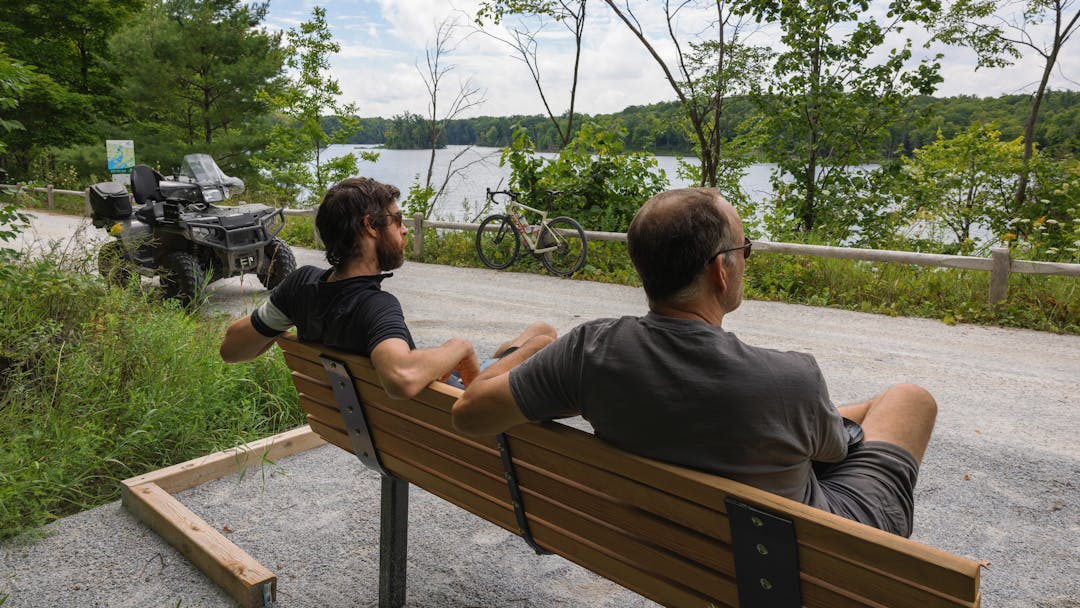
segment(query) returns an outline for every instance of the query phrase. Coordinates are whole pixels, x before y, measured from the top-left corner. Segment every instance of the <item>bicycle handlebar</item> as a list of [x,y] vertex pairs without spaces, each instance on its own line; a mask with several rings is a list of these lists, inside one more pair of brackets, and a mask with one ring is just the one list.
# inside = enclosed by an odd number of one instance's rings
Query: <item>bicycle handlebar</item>
[[[486,188],[486,194],[487,198],[491,199],[496,195],[506,195],[516,201],[519,199],[520,194],[518,191],[508,190],[491,190],[490,188]],[[543,190],[551,198],[559,196],[564,192],[560,190]]]

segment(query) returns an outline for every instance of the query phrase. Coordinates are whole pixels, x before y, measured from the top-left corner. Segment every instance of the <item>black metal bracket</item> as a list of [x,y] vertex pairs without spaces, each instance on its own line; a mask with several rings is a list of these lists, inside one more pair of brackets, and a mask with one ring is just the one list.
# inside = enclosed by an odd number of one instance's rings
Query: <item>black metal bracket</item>
[[504,472],[512,503],[519,532],[525,542],[539,555],[547,555],[551,553],[543,549],[535,542],[530,529],[523,503],[510,450],[508,438],[505,433],[499,433],[496,438],[502,461]]
[[321,354],[321,359],[336,399],[337,405],[346,425],[346,430],[355,454],[363,464],[385,476],[392,476],[383,466],[374,447],[373,442],[360,399],[346,366],[341,362]]
[[798,608],[802,605],[796,537],[792,521],[771,514],[731,498],[725,500],[730,525],[740,607],[766,606],[772,608]]

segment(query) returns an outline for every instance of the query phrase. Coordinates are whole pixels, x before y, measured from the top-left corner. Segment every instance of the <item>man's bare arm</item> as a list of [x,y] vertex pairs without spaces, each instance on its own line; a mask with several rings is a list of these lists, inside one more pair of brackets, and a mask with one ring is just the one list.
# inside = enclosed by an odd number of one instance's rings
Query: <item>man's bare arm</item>
[[230,363],[245,361],[254,359],[270,348],[276,337],[267,337],[256,330],[249,315],[232,322],[227,330],[219,351],[223,360]]
[[464,393],[455,403],[452,409],[452,421],[455,428],[462,433],[470,435],[492,435],[528,421],[513,397],[509,384],[509,372],[554,340],[549,335],[532,337],[516,350],[494,363],[486,369],[469,385]]
[[372,350],[371,359],[376,371],[385,390],[392,398],[405,399],[413,397],[433,381],[444,378],[455,369],[461,369],[463,381],[471,381],[479,366],[473,347],[468,341],[458,338],[453,338],[439,347],[430,349],[410,349],[408,343],[399,338],[390,338],[381,342]]

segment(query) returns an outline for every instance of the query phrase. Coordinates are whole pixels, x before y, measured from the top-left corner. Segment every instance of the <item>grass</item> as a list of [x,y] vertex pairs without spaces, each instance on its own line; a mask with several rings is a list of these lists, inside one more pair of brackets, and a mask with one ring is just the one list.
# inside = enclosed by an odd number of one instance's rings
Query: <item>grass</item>
[[229,366],[216,353],[227,319],[193,314],[142,289],[135,283],[126,288],[110,287],[86,268],[88,260],[70,261],[48,256],[33,261],[0,264],[0,432],[5,448],[0,454],[0,540],[31,533],[49,521],[118,499],[120,480],[302,425],[303,416],[282,357],[268,356],[246,364]]

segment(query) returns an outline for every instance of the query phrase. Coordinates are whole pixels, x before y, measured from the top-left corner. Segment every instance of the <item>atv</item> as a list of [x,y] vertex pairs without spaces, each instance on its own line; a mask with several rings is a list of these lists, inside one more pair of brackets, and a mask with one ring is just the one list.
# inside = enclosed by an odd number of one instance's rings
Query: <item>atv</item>
[[125,283],[137,274],[150,277],[159,276],[165,297],[178,299],[185,305],[201,303],[205,286],[217,280],[249,273],[255,274],[264,287],[272,289],[297,267],[290,247],[278,235],[285,224],[281,209],[260,204],[216,205],[244,190],[242,180],[224,174],[210,155],[191,154],[184,157],[181,167],[168,179],[147,165],[136,165],[131,172],[131,194],[118,182],[104,182],[91,186],[89,193],[94,226],[106,229],[116,240],[104,244],[99,253],[99,272],[113,283]]

